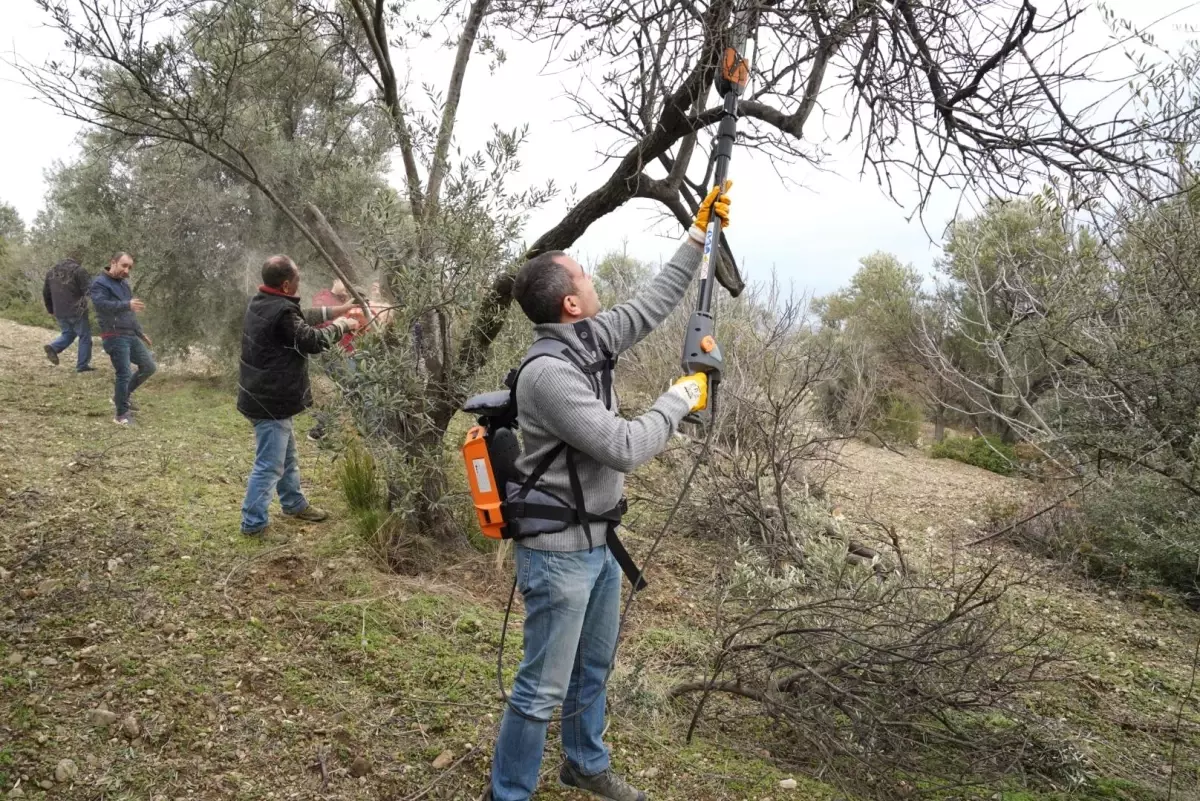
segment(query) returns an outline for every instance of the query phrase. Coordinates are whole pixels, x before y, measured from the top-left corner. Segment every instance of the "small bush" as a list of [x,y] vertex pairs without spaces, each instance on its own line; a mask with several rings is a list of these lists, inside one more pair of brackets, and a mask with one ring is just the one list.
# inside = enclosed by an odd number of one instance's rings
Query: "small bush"
[[54,330],[58,328],[55,318],[48,314],[40,302],[14,299],[7,302],[0,301],[0,317],[21,324]]
[[373,543],[388,520],[389,515],[385,510],[376,508],[361,510],[353,510],[351,513],[354,524],[355,533],[363,540],[369,544]]
[[358,438],[350,439],[342,456],[338,477],[341,488],[349,509],[355,514],[377,512],[383,508],[383,497],[374,458],[362,445]]
[[1003,443],[998,437],[990,436],[982,437],[952,437],[933,445],[931,452],[932,458],[949,458],[1002,475],[1011,475],[1017,462],[1013,446]]
[[802,546],[795,541],[788,559],[744,541],[724,582],[715,582],[713,600],[719,607],[706,667],[693,666],[695,680],[678,683],[669,693],[700,721],[707,716],[725,732],[741,718],[722,705],[702,700],[713,694],[761,713],[779,738],[768,744],[776,758],[801,760],[828,781],[856,796],[890,798],[904,796],[881,791],[919,775],[930,797],[944,797],[943,789],[962,791],[965,776],[983,787],[994,786],[1018,764],[1026,778],[1054,789],[1076,789],[1088,778],[1081,751],[1018,699],[1051,683],[1065,655],[1045,630],[1032,630],[1004,601],[1016,580],[1004,577],[1001,565],[925,573],[918,579],[900,573],[884,580],[868,568],[847,564],[845,545],[817,537]]
[[915,402],[906,396],[893,394],[887,399],[882,417],[878,422],[876,433],[889,443],[915,446],[919,439],[924,416],[922,408]]
[[388,553],[387,543],[391,520],[385,504],[375,459],[356,437],[349,440],[342,455],[337,475],[357,535],[379,559],[386,561]]
[[1200,600],[1200,502],[1169,482],[1157,476],[1125,475],[1100,490],[1085,494],[1074,507],[1061,509],[1032,521],[1021,529],[1022,539],[1033,542],[1054,557],[1073,562],[1089,577],[1132,586],[1165,586],[1182,593],[1194,603]]

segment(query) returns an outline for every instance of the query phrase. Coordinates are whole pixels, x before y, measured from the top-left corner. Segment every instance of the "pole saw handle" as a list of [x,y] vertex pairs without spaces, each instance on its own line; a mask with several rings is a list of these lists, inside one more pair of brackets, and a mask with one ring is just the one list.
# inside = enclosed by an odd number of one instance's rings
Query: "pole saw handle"
[[683,418],[682,422],[696,425],[707,428],[717,416],[717,391],[721,380],[710,374],[708,382],[708,399],[706,407],[698,412],[690,413]]
[[[684,418],[686,422],[708,424],[713,419],[716,407],[718,388],[721,380],[723,368],[723,355],[714,335],[714,320],[712,314],[707,311],[696,310],[691,314],[684,343],[682,366],[685,375],[700,372],[706,373],[709,385],[708,392],[708,403],[705,409]],[[715,222],[713,226],[719,226],[719,222]]]

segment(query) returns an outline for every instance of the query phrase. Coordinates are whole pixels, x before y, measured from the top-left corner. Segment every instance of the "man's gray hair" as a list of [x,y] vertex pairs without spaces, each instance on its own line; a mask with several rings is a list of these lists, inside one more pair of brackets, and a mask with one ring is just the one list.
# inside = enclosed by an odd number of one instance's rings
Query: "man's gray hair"
[[565,297],[576,292],[573,280],[558,258],[567,255],[563,251],[555,250],[538,254],[524,264],[518,272],[514,282],[513,295],[528,318],[536,324],[560,322],[562,317],[562,304]]
[[276,255],[267,259],[262,268],[262,279],[264,285],[271,288],[278,289],[285,281],[290,280],[298,274],[298,270],[294,262],[287,255]]

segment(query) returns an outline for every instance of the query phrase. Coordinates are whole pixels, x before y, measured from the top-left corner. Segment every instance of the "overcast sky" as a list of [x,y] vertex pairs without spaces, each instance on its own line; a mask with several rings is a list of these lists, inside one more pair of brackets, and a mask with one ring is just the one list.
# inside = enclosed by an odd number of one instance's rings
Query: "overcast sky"
[[[940,252],[930,236],[937,238],[962,197],[947,190],[935,196],[922,221],[911,217],[916,197],[901,198],[901,205],[889,200],[869,175],[859,179],[859,161],[853,151],[840,150],[822,173],[802,164],[788,170],[786,186],[766,159],[737,149],[731,166],[734,204],[730,240],[751,279],[767,278],[772,270],[799,290],[824,293],[843,285],[854,272],[859,258],[876,250],[889,251],[926,272]],[[460,114],[459,143],[464,151],[480,146],[493,123],[509,129],[528,121],[531,135],[522,156],[524,170],[514,178],[514,188],[553,177],[563,190],[575,183],[580,197],[598,186],[607,173],[597,150],[607,141],[572,117],[573,106],[563,95],[564,75],[539,74],[541,56],[512,47],[509,61],[491,75],[479,59],[465,82]],[[56,161],[74,158],[79,125],[40,103],[6,62],[0,64],[0,201],[12,203],[30,224],[43,202],[45,170]],[[654,223],[658,216],[656,204],[635,201],[593,225],[571,251],[585,265],[610,250],[625,248],[632,255],[655,262],[670,255],[679,229]],[[22,60],[40,64],[48,54],[60,52],[59,35],[47,28],[34,0],[1,0],[0,51],[4,61]],[[1177,0],[1113,0],[1110,6],[1116,14],[1144,26],[1169,15],[1153,29],[1167,47],[1184,42],[1184,26],[1200,23],[1200,11]],[[526,231],[530,241],[559,218],[565,208],[565,198],[535,215]],[[1107,31],[1096,21],[1082,23],[1077,46],[1090,49],[1102,46]]]

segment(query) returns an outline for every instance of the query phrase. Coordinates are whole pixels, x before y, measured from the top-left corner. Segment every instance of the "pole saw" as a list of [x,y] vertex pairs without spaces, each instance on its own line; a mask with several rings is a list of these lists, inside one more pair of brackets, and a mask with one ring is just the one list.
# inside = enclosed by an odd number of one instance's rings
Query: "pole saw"
[[[758,13],[756,3],[752,1],[735,14],[732,42],[725,48],[715,81],[715,87],[722,96],[722,112],[712,152],[702,185],[706,190],[710,187],[725,187],[736,137],[739,98],[748,85],[755,44]],[[700,268],[700,282],[697,306],[690,316],[682,354],[682,368],[685,375],[704,371],[708,377],[708,403],[705,409],[685,418],[686,422],[708,425],[715,417],[717,392],[723,370],[723,357],[714,335],[713,290],[722,234],[722,223],[716,214],[711,214],[706,232]]]

